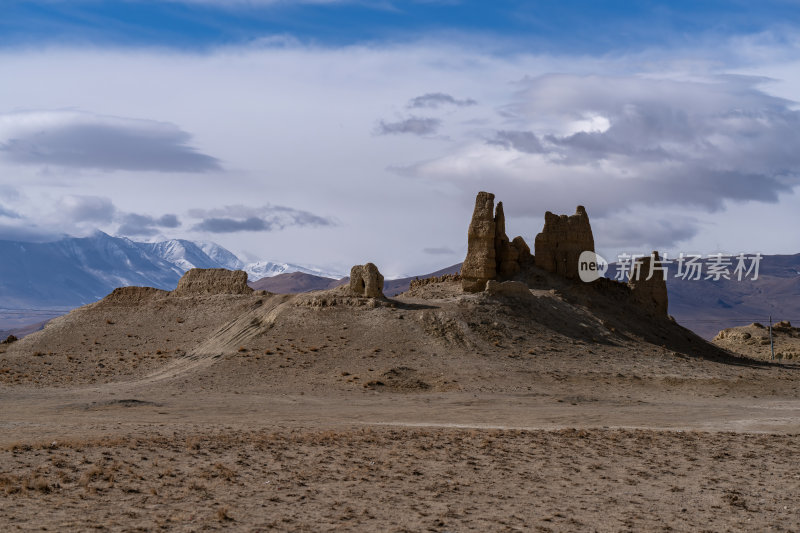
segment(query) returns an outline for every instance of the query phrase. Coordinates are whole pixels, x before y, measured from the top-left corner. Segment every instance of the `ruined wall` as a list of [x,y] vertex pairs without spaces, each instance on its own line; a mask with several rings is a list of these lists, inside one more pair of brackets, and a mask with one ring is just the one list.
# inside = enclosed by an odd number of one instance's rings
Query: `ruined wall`
[[583,206],[578,206],[575,214],[570,216],[564,215],[556,215],[548,211],[545,215],[545,224],[542,232],[536,236],[535,241],[534,261],[536,266],[549,272],[557,274],[569,279],[578,279],[578,258],[583,251],[594,251],[594,240],[588,216]]
[[[535,253],[531,256],[530,249],[522,237],[516,237],[510,242],[506,232],[505,218],[502,201],[494,206],[494,194],[479,191],[468,232],[468,252],[460,273],[463,291],[472,292],[508,290],[505,285],[495,282],[510,280],[518,273],[533,265],[546,271],[571,280],[579,280],[579,257],[585,251],[594,252],[594,239],[588,215],[583,206],[578,206],[574,215],[556,215],[548,211],[545,215],[544,227],[535,240]],[[631,300],[646,312],[656,316],[667,316],[668,301],[666,284],[663,271],[656,269],[649,280],[651,258],[640,258],[638,269],[643,275],[628,282],[629,293],[620,283],[620,288],[630,295]],[[655,261],[659,260],[658,253],[654,252]]]
[[458,282],[462,281],[462,277],[460,273],[454,274],[446,274],[437,277],[435,276],[427,278],[417,278],[410,281],[409,290],[410,290],[432,284],[450,282]]
[[356,296],[362,297],[379,298],[383,298],[384,277],[373,263],[367,263],[363,265],[356,265],[351,268],[349,287],[351,293]]
[[248,277],[246,272],[239,270],[235,271],[224,269],[205,269],[193,268],[186,272],[180,280],[176,288],[171,294],[175,296],[185,296],[209,294],[249,294],[254,291],[247,284]]
[[507,278],[512,276],[520,271],[519,258],[519,250],[511,244],[506,234],[505,227],[505,220],[502,202],[498,202],[495,213],[495,238],[494,242],[495,246],[496,270],[499,277]]
[[664,271],[654,267],[651,279],[647,279],[650,274],[651,259],[655,259],[657,268],[659,259],[658,251],[654,251],[652,256],[638,259],[628,282],[633,301],[649,313],[658,316],[666,316],[668,312],[668,297]]

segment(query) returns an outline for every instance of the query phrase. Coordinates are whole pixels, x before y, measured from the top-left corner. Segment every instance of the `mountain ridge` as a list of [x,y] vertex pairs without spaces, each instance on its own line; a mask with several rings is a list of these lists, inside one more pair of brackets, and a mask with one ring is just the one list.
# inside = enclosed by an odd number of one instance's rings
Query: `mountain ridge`
[[[281,272],[302,271],[313,273],[325,273],[320,270],[295,264],[264,261],[246,264],[230,251],[214,243],[175,239],[158,242],[137,242],[125,237],[114,237],[99,230],[86,237],[67,237],[57,241],[41,243],[0,240],[0,308],[17,311],[21,309],[40,310],[54,308],[72,308],[99,300],[119,286],[149,286],[166,290],[173,289],[182,275],[191,268],[224,268],[234,270],[245,270],[252,281]],[[0,318],[0,329],[6,323]],[[14,326],[20,322],[14,319]]]

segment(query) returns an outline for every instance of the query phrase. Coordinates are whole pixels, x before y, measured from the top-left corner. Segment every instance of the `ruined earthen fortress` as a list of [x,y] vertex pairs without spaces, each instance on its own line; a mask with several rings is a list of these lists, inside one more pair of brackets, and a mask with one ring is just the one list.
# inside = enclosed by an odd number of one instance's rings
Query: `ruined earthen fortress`
[[[486,290],[489,281],[521,281],[536,268],[570,280],[579,280],[579,257],[584,250],[594,252],[594,241],[588,214],[583,206],[578,206],[574,215],[556,215],[548,211],[545,215],[544,229],[535,237],[534,256],[522,237],[518,236],[510,241],[506,233],[502,201],[495,207],[493,194],[486,192],[478,192],[475,207],[468,231],[468,251],[461,270],[462,287],[465,292],[480,292]],[[666,284],[662,270],[655,269],[649,280],[651,257],[645,257],[634,271],[642,274],[627,283],[630,299],[652,315],[666,316],[668,302]],[[616,283],[603,278],[602,283]],[[654,259],[658,261],[658,255],[654,252]]]
[[[588,214],[583,206],[578,206],[574,215],[557,215],[546,211],[543,230],[535,237],[534,255],[522,236],[508,239],[502,201],[495,206],[493,194],[479,191],[468,231],[468,250],[460,274],[425,280],[416,280],[410,287],[419,287],[431,282],[460,281],[464,292],[473,293],[484,292],[488,295],[513,298],[530,297],[530,280],[544,276],[557,276],[573,283],[573,287],[580,287],[579,258],[584,251],[594,252],[594,240]],[[209,294],[248,294],[254,291],[247,285],[247,274],[242,271],[229,271],[222,269],[192,269],[182,277],[176,289],[170,293],[156,289],[129,287],[115,290],[109,297],[112,301],[129,301],[149,297],[151,292],[169,294],[176,297]],[[599,290],[611,290],[652,316],[667,316],[667,290],[663,271],[657,268],[650,269],[651,257],[644,257],[635,266],[630,280],[626,285],[603,277],[588,284]],[[347,296],[362,304],[364,298],[383,300],[384,278],[373,263],[352,266],[348,285],[344,289]],[[651,259],[660,260],[655,251]]]

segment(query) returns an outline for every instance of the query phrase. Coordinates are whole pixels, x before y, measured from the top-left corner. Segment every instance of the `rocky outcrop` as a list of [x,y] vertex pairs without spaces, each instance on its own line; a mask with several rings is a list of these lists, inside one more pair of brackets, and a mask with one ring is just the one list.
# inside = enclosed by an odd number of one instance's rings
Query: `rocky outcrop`
[[468,292],[478,292],[484,290],[487,281],[495,278],[497,273],[495,240],[496,234],[496,226],[494,216],[494,195],[486,192],[479,192],[477,196],[473,214],[468,231],[468,252],[461,269],[462,281],[462,288]]
[[201,269],[195,268],[186,272],[179,281],[175,290],[170,293],[174,296],[187,296],[217,294],[251,294],[254,290],[247,285],[248,277],[246,272],[239,270],[234,271],[225,269]]
[[351,268],[349,287],[350,292],[356,296],[374,298],[384,298],[383,292],[384,282],[384,278],[379,271],[376,265],[372,263],[367,263],[363,265],[356,265]]
[[[658,254],[655,250],[651,256],[638,259],[632,270],[628,285],[631,290],[632,300],[649,313],[658,316],[666,316],[668,308],[668,297],[664,271],[660,269],[658,263],[660,259]],[[651,262],[656,261],[651,273]]]
[[594,240],[588,216],[583,206],[578,206],[575,214],[571,216],[563,215],[556,215],[548,211],[545,215],[545,223],[542,232],[536,236],[534,257],[535,265],[549,272],[557,274],[569,279],[578,279],[578,260],[581,253],[585,251],[594,251]]
[[487,280],[511,278],[521,270],[522,266],[533,263],[529,248],[521,236],[516,237],[510,242],[505,230],[505,219],[502,202],[498,203],[495,211],[493,193],[481,192],[477,195],[475,208],[468,232],[468,252],[461,271],[463,291],[477,292],[485,290]]
[[491,280],[487,282],[485,291],[488,295],[501,298],[531,299],[533,297],[527,285],[524,283],[516,281],[512,281],[498,282],[494,280]]

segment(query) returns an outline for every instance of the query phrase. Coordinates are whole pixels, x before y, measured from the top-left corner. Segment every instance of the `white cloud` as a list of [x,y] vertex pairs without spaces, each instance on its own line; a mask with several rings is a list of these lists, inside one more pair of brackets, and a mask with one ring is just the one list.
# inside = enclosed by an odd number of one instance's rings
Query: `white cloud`
[[105,224],[109,223],[113,220],[116,213],[116,209],[110,198],[84,195],[68,195],[59,199],[57,203],[55,212],[65,221],[74,223],[87,222],[95,224]]
[[158,217],[150,215],[134,213],[120,213],[118,219],[121,223],[116,232],[119,235],[130,237],[136,237],[145,236],[149,237],[157,235],[167,229],[172,229],[180,227],[181,223],[178,217],[173,214],[166,214]]
[[19,214],[9,208],[7,208],[2,205],[0,205],[0,217],[3,217],[11,219],[20,219],[21,217]]
[[411,117],[395,122],[380,121],[377,132],[380,135],[407,134],[419,135],[420,136],[431,135],[437,132],[441,125],[441,120],[436,118],[422,117]]
[[[586,204],[593,216],[612,217],[637,205],[663,209],[691,205],[716,212],[724,208],[727,201],[754,201],[774,203],[800,185],[800,112],[794,110],[791,102],[762,92],[757,85],[763,80],[744,77],[711,77],[706,82],[651,79],[639,76],[583,76],[559,74],[528,78],[512,103],[504,106],[504,117],[531,129],[519,131],[498,130],[488,140],[488,149],[470,143],[456,151],[406,168],[406,175],[456,181],[471,189],[484,187],[489,175],[493,186],[512,199],[506,205],[532,215],[555,204],[568,211],[568,204]],[[670,243],[695,236],[700,228],[666,222],[653,229],[650,242]],[[643,225],[629,225],[628,238],[643,243]],[[609,238],[619,241],[621,226],[611,224],[616,233]]]
[[57,110],[8,113],[0,115],[0,157],[14,163],[114,170],[178,172],[201,172],[219,169],[219,163],[215,158],[198,152],[188,145],[191,136],[173,124],[157,121],[98,115],[85,112]]
[[[724,64],[698,61],[696,56],[670,57],[666,54],[609,57],[497,56],[457,44],[425,43],[397,46],[314,48],[289,43],[282,47],[248,46],[194,54],[153,50],[20,50],[0,52],[0,62],[14,75],[0,84],[0,98],[6,115],[25,115],[20,109],[83,109],[89,117],[145,117],[145,124],[112,121],[112,127],[172,146],[172,155],[211,154],[225,166],[213,172],[176,171],[167,180],[159,168],[138,168],[135,160],[108,177],[97,151],[83,145],[83,167],[31,164],[0,155],[0,185],[21,189],[23,196],[3,205],[30,221],[54,207],[62,195],[109,197],[120,213],[135,213],[155,219],[174,212],[185,224],[174,228],[158,228],[172,237],[204,238],[206,219],[229,219],[245,227],[265,226],[266,215],[244,210],[214,214],[222,206],[285,205],[338,221],[335,226],[287,224],[282,231],[231,231],[215,234],[213,239],[236,252],[346,270],[353,264],[373,260],[387,276],[437,270],[448,256],[422,250],[461,250],[476,191],[492,190],[505,204],[509,233],[523,235],[530,243],[541,227],[544,209],[571,214],[577,204],[585,204],[598,230],[608,231],[607,243],[689,240],[698,247],[737,239],[711,220],[727,217],[735,205],[746,205],[754,223],[766,232],[797,222],[796,207],[787,202],[796,183],[798,149],[793,106],[766,93],[776,84],[716,75],[728,71]],[[409,118],[409,103],[419,96],[438,93],[476,101],[476,105],[428,107],[418,112],[439,121],[435,135],[373,135],[381,119],[392,125]],[[632,211],[658,209],[656,221],[625,234]],[[760,66],[762,77],[780,73],[790,88],[798,86],[796,69]],[[21,127],[18,119],[0,138],[35,139],[36,128]],[[772,251],[800,249],[796,236],[772,243]],[[695,205],[694,218],[678,224],[673,217],[686,212],[687,202]],[[114,233],[121,221],[119,213],[103,230]],[[188,216],[189,209],[200,209],[205,216]]]
[[590,113],[588,113],[581,119],[566,124],[566,135],[572,135],[580,133],[603,133],[609,129],[611,125],[611,123],[607,117]]
[[91,234],[98,228],[118,235],[136,238],[144,237],[163,236],[165,231],[175,230],[182,225],[178,216],[170,213],[157,215],[119,210],[110,197],[103,196],[66,194],[61,196],[24,198],[20,205],[24,208],[21,214],[6,209],[0,204],[0,217],[4,218],[0,223],[0,239],[20,241],[30,240],[41,241],[55,240],[65,235],[80,236]]
[[477,105],[477,102],[471,98],[461,99],[456,98],[446,93],[437,92],[435,93],[427,93],[423,95],[412,98],[408,104],[408,108],[431,108],[435,109],[445,106],[450,106],[463,107]]
[[258,207],[250,207],[242,205],[234,205],[221,208],[207,209],[190,209],[188,215],[201,220],[194,225],[192,229],[199,232],[214,233],[263,232],[281,230],[291,226],[303,227],[307,226],[314,227],[334,226],[335,222],[329,218],[306,211],[283,206],[269,205]]

